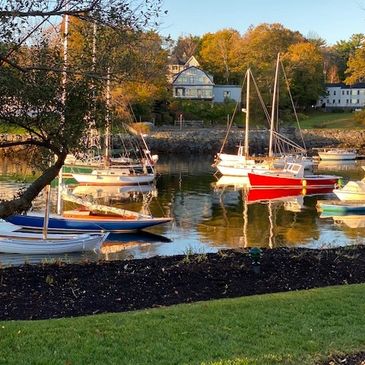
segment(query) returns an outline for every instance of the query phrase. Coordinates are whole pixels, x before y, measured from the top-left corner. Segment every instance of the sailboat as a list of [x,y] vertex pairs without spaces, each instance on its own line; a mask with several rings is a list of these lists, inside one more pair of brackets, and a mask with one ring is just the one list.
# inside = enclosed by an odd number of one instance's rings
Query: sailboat
[[[241,110],[245,113],[245,133],[244,146],[239,146],[237,154],[232,154],[222,153],[224,142],[220,152],[217,155],[217,159],[214,165],[223,176],[235,176],[246,177],[248,172],[257,171],[265,171],[269,169],[269,165],[266,163],[258,163],[253,159],[249,157],[249,129],[250,107],[250,82],[253,77],[251,70],[247,69],[245,78],[246,80],[246,108]],[[228,134],[230,128],[227,128],[227,136]]]
[[[260,173],[275,169],[282,169],[287,162],[298,163],[307,168],[313,165],[312,159],[305,156],[305,149],[286,137],[279,134],[275,129],[275,120],[277,109],[278,79],[280,63],[280,54],[278,54],[277,59],[274,84],[271,118],[268,117],[268,113],[265,106],[262,105],[265,113],[270,121],[270,131],[268,160],[263,162],[257,162],[252,159],[248,159],[249,151],[248,143],[249,127],[249,100],[250,76],[253,77],[249,69],[246,74],[247,81],[246,102],[246,125],[245,134],[244,155],[241,145],[236,158],[231,155],[219,153],[217,157],[221,159],[216,164],[217,169],[224,175],[241,176],[247,176],[249,172]],[[287,146],[293,150],[301,152],[298,154],[290,154],[284,151],[284,146]],[[274,138],[276,143],[276,147],[280,153],[274,153]],[[256,83],[255,85],[258,95],[259,93]],[[294,112],[296,116],[293,102],[292,102]],[[289,96],[291,96],[288,84]]]
[[46,191],[46,207],[45,212],[42,216],[42,224],[39,228],[40,233],[32,232],[25,232],[21,231],[22,227],[14,224],[0,224],[0,253],[26,254],[61,254],[75,252],[92,251],[99,250],[102,244],[106,239],[109,233],[75,234],[70,234],[48,233],[49,217],[49,201],[50,187],[48,184]]
[[[112,232],[131,232],[157,225],[169,222],[173,219],[166,217],[157,218],[150,215],[113,207],[93,203],[77,197],[67,191],[62,191],[62,195],[63,199],[78,204],[81,208],[63,211],[62,214],[50,214],[48,220],[48,230],[51,232]],[[16,225],[20,226],[25,229],[41,231],[44,224],[44,214],[31,213],[27,215],[17,214],[9,216],[5,220]]]

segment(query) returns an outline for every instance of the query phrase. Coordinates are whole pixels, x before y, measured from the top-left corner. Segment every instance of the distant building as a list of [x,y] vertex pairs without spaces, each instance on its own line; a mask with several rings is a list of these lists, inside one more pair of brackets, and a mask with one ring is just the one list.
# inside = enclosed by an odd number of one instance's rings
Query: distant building
[[241,101],[241,87],[237,85],[217,85],[214,83],[213,76],[200,68],[200,64],[193,55],[186,63],[180,64],[176,62],[169,65],[169,80],[172,85],[173,98],[190,99],[195,99],[210,100],[219,103],[229,99],[239,102]]
[[173,93],[173,97],[177,98],[190,99],[200,99],[213,100],[213,90],[214,86],[213,77],[202,70],[192,65],[191,67],[184,69],[179,73],[175,76],[172,82]]
[[343,83],[334,83],[330,84],[326,84],[326,95],[321,97],[318,101],[316,105],[317,109],[319,107],[323,108],[327,110],[350,110],[361,109],[365,107],[365,83],[360,83],[354,84],[350,86]]
[[170,59],[170,63],[168,66],[169,73],[168,75],[168,79],[169,83],[172,83],[177,74],[186,69],[193,66],[199,68],[200,66],[199,62],[198,62],[194,56],[191,56],[185,63],[181,63],[178,61],[174,59]]

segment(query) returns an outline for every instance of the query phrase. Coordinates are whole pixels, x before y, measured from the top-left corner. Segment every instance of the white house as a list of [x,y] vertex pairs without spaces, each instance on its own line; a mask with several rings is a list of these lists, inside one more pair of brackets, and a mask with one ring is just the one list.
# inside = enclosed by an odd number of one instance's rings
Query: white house
[[317,102],[316,107],[321,107],[327,109],[347,109],[351,110],[360,109],[365,107],[365,83],[360,83],[354,84],[350,86],[343,83],[334,83],[332,84],[326,84],[326,95],[322,96]]

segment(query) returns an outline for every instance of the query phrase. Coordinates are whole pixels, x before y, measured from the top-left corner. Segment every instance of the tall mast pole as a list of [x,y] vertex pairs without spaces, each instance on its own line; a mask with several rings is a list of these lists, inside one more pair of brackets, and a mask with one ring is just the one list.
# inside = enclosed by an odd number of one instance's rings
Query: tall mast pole
[[245,129],[244,153],[247,158],[249,155],[249,118],[250,90],[250,76],[251,72],[249,68],[246,73],[247,82],[246,89],[246,110]]
[[106,164],[109,165],[110,159],[111,138],[110,133],[111,135],[110,126],[110,67],[108,67],[107,70],[107,76],[106,97],[106,123],[105,144],[105,154]]
[[[68,54],[68,43],[69,21],[69,15],[66,14],[65,17],[64,27],[63,42],[63,60],[62,83],[62,91],[61,100],[63,108],[61,115],[61,123],[62,129],[65,124],[65,111],[67,92],[66,88],[67,78]],[[62,177],[63,167],[61,167],[58,177],[57,201],[57,214],[61,214],[62,210],[62,201],[61,197],[62,189]]]
[[278,53],[277,58],[275,76],[273,94],[272,106],[271,115],[270,134],[269,145],[269,157],[273,157],[273,137],[275,122],[275,113],[276,105],[278,77],[280,58],[280,53]]

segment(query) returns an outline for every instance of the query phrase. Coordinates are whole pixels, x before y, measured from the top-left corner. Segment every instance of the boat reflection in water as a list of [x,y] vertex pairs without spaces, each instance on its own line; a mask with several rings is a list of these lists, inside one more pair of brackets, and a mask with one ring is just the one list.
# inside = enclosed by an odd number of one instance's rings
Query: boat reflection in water
[[358,164],[356,160],[341,160],[343,161],[335,160],[328,160],[324,161],[320,160],[318,163],[317,168],[318,170],[335,171],[344,171],[355,170],[358,168]]
[[[314,214],[316,197],[332,195],[332,187],[310,188],[306,189],[300,188],[278,188],[258,189],[250,188],[241,181],[229,179],[220,180],[213,184],[215,193],[218,198],[219,208],[213,206],[213,217],[202,226],[201,235],[205,235],[209,241],[223,242],[232,247],[273,247],[305,244],[318,237],[319,233]],[[301,227],[306,226],[305,230]]]

